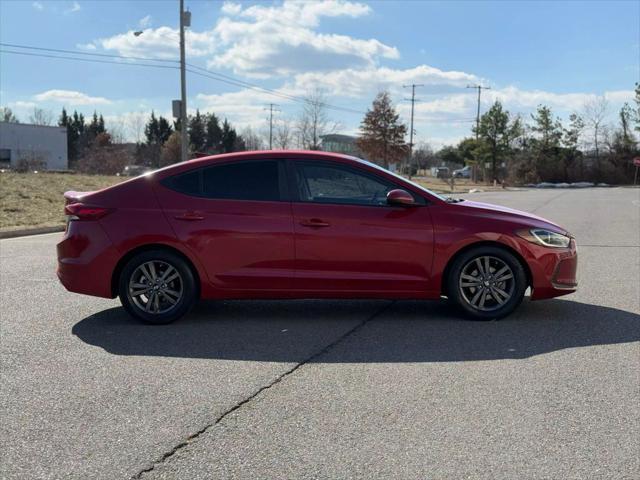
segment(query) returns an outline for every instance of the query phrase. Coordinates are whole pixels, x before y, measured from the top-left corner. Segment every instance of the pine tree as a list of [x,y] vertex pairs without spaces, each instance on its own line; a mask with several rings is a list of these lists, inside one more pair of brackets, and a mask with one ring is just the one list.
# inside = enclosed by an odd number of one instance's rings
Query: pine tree
[[206,148],[207,137],[204,118],[197,109],[195,116],[190,117],[188,130],[190,147],[193,152],[204,152]]
[[221,144],[222,148],[222,153],[226,153],[233,152],[236,146],[237,134],[235,130],[229,123],[226,118],[223,123]]
[[519,136],[521,129],[520,121],[517,117],[512,121],[508,111],[504,110],[500,102],[496,101],[493,105],[486,113],[482,115],[478,131],[479,137],[482,141],[482,145],[480,148],[480,154],[491,160],[491,174],[493,179],[498,179],[498,165],[507,160],[512,151],[512,142]]
[[553,115],[551,110],[548,106],[539,105],[536,114],[531,115],[534,122],[531,128],[533,132],[537,133],[539,137],[532,140],[532,144],[537,172],[542,178],[559,180],[559,175],[558,168],[562,163],[562,156],[560,150],[560,143],[562,139],[563,129],[559,119],[553,119]]
[[144,133],[146,138],[146,143],[149,145],[155,144],[158,142],[159,134],[159,128],[158,121],[153,110],[150,117],[145,127]]
[[361,135],[357,142],[358,148],[372,161],[382,164],[385,168],[389,168],[389,163],[402,161],[407,152],[407,145],[404,140],[407,130],[406,126],[399,121],[399,117],[393,106],[388,92],[384,91],[379,93],[373,103],[372,108],[368,110],[360,126]]
[[161,116],[158,119],[158,143],[162,145],[167,141],[172,134],[173,130],[168,120]]
[[221,152],[222,130],[219,124],[219,121],[217,117],[214,113],[209,113],[206,118],[206,131],[205,152],[213,154]]

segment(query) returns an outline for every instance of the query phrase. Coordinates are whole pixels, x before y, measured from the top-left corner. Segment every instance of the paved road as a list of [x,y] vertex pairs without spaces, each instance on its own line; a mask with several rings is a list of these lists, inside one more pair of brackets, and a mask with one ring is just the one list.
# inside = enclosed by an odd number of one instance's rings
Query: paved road
[[640,467],[640,189],[591,189],[587,190],[541,190],[473,194],[468,197],[536,212],[566,226],[579,238],[579,293],[556,300],[525,303],[516,314],[500,322],[479,323],[459,320],[446,307],[435,302],[325,301],[205,303],[186,319],[164,328],[138,325],[126,316],[117,302],[68,294],[54,279],[54,246],[60,234],[0,241],[1,336],[0,393],[0,478],[151,478],[384,478],[477,479],[638,478]]

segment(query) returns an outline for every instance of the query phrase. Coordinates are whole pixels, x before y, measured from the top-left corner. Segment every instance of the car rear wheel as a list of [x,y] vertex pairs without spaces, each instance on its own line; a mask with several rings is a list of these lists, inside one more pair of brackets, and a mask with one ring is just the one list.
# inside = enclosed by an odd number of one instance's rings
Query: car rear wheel
[[167,324],[185,315],[195,303],[196,297],[196,287],[193,273],[185,261],[176,254],[161,250],[154,250],[140,253],[127,262],[122,271],[119,281],[119,297],[124,307],[129,314],[145,322],[153,324]]
[[523,267],[516,257],[509,252],[497,247],[486,246],[472,249],[459,256],[454,262],[450,270],[447,287],[449,296],[468,317],[479,320],[488,320],[501,318],[513,312],[521,302],[527,287],[527,277]]

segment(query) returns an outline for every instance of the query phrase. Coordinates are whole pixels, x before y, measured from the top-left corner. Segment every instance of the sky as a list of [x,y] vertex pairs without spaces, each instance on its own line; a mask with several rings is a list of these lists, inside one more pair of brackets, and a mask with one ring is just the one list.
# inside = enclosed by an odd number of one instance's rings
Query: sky
[[[453,143],[469,135],[476,115],[476,93],[466,85],[481,84],[491,88],[482,93],[483,112],[497,99],[512,113],[529,117],[539,104],[547,105],[563,120],[596,96],[608,99],[609,122],[616,122],[616,114],[624,102],[632,102],[634,83],[640,80],[640,1],[532,1],[379,1],[369,2],[334,0],[319,2],[279,1],[245,2],[235,1],[184,0],[193,16],[187,35],[187,62],[191,71],[206,74],[187,73],[188,112],[213,112],[242,129],[248,126],[262,132],[267,127],[267,104],[276,103],[275,121],[296,119],[302,107],[300,99],[319,88],[332,108],[327,113],[343,133],[356,134],[363,115],[379,91],[388,90],[404,123],[410,122],[409,84],[422,84],[416,90],[415,119],[416,142],[427,142],[436,147]],[[10,108],[26,123],[35,106],[59,114],[63,106],[86,114],[103,113],[108,123],[133,138],[140,134],[139,118],[151,111],[171,117],[171,99],[179,98],[178,41],[178,0],[108,1],[0,0],[0,105]],[[68,58],[69,53],[27,49],[22,46],[84,52],[74,57],[112,62],[102,63],[26,55],[34,53]],[[122,59],[115,56],[150,58],[155,61]]]

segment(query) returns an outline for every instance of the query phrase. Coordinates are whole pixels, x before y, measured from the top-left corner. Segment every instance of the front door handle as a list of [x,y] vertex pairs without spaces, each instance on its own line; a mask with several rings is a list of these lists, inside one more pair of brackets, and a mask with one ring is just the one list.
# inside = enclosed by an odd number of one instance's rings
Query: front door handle
[[330,225],[329,223],[317,218],[312,218],[312,219],[300,221],[300,225],[307,227],[316,228],[325,227],[329,227]]
[[173,217],[177,220],[186,221],[197,221],[202,220],[205,218],[203,214],[199,212],[195,212],[191,211],[193,212],[185,212],[184,214]]

